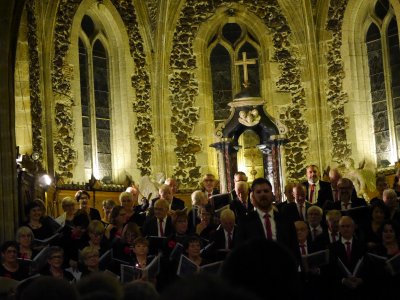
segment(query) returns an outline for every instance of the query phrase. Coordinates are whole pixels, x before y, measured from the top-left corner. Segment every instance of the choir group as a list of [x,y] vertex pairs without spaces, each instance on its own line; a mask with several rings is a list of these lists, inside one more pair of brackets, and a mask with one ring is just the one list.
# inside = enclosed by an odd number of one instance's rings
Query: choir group
[[[133,185],[119,195],[119,204],[110,199],[103,202],[103,219],[99,211],[89,206],[90,194],[83,190],[77,192],[74,199],[66,196],[62,201],[63,214],[55,219],[46,215],[44,203],[39,199],[29,202],[26,207],[27,221],[17,230],[15,241],[5,241],[1,247],[0,285],[13,281],[18,288],[21,282],[34,281],[38,277],[47,276],[75,283],[102,271],[124,284],[137,281],[148,281],[160,293],[178,281],[197,273],[221,275],[236,287],[241,287],[262,299],[273,299],[272,295],[291,293],[299,299],[397,299],[400,291],[400,214],[397,186],[388,189],[384,178],[377,178],[378,196],[368,202],[358,197],[351,180],[343,177],[336,168],[329,172],[330,182],[321,181],[318,166],[311,165],[306,168],[307,181],[285,185],[284,199],[275,199],[272,186],[267,179],[257,178],[249,185],[244,172],[237,172],[234,177],[234,189],[228,193],[221,194],[216,187],[216,178],[210,173],[202,178],[201,189],[192,193],[190,210],[184,201],[176,197],[177,181],[169,177],[160,187],[158,197],[153,199],[138,199],[138,187]],[[262,294],[269,290],[269,298]]]

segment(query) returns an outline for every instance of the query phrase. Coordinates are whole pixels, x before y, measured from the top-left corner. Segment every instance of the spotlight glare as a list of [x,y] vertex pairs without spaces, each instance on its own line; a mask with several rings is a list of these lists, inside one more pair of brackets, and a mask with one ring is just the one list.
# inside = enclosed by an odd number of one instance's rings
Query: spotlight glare
[[45,174],[41,177],[41,181],[44,185],[49,186],[51,185],[52,181],[52,180],[50,176],[46,174]]

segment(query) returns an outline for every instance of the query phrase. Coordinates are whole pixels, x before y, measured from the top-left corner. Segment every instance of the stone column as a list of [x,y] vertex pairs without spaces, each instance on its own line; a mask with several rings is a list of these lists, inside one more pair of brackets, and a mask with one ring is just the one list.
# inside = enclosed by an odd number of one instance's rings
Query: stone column
[[280,169],[280,162],[279,147],[277,142],[275,141],[272,146],[271,157],[272,155],[273,180],[274,190],[276,202],[280,202],[281,200],[282,194],[281,190]]
[[234,186],[233,177],[234,174],[237,170],[237,151],[232,145],[230,140],[223,140],[223,141],[209,145],[218,150],[218,166],[219,170],[220,190],[221,193],[226,193],[232,190]]
[[271,138],[273,142],[272,149],[273,172],[274,182],[274,188],[276,200],[278,202],[280,202],[282,198],[283,190],[283,181],[284,183],[283,176],[282,154],[284,151],[283,146],[285,142],[286,144],[286,138],[282,135],[272,136]]
[[14,83],[14,78],[16,46],[19,25],[25,0],[10,0],[8,1],[0,1],[0,69],[0,137],[1,142],[0,145],[0,168],[1,172],[0,181],[0,244],[6,240],[14,239],[18,216],[17,189],[16,151],[15,130],[15,106]]

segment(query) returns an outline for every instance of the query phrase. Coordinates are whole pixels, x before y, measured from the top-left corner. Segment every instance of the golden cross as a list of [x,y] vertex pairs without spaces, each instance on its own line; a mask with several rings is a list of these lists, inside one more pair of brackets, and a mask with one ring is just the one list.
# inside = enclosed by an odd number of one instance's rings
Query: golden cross
[[243,77],[244,83],[242,84],[246,87],[248,87],[249,83],[248,82],[248,70],[247,66],[249,65],[256,64],[256,59],[247,59],[246,54],[246,52],[242,52],[242,56],[243,60],[241,61],[237,61],[236,60],[235,65],[243,65],[244,79]]

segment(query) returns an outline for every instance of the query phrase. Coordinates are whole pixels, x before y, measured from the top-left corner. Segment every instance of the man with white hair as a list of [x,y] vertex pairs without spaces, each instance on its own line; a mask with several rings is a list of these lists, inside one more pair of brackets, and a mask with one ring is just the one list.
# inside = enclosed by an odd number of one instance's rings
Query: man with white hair
[[[159,191],[159,197],[152,199],[151,202],[150,207],[154,207],[154,205],[158,199],[163,199],[167,200],[170,206],[170,210],[183,210],[185,207],[185,202],[182,200],[178,198],[174,197],[174,194],[177,190],[177,184],[175,180],[171,178],[168,178],[165,184],[162,184],[159,188],[158,193]],[[171,184],[167,184],[167,182],[169,183]]]
[[329,246],[330,254],[330,272],[327,272],[328,278],[333,295],[332,299],[363,299],[356,295],[362,295],[366,291],[365,288],[363,276],[363,269],[362,267],[357,270],[357,266],[365,254],[366,250],[365,245],[357,239],[355,237],[356,224],[352,218],[348,216],[342,216],[339,222],[340,239]]
[[227,208],[222,211],[220,215],[220,225],[216,231],[211,235],[210,240],[213,244],[211,248],[205,255],[213,260],[224,260],[227,254],[237,245],[238,235],[237,225],[235,225],[235,213],[231,209]]
[[388,208],[389,216],[389,218],[398,221],[396,222],[400,222],[400,212],[399,205],[396,192],[392,189],[386,189],[383,191],[383,195],[382,197],[386,207]]
[[254,207],[249,199],[249,187],[247,182],[243,181],[238,181],[236,182],[235,183],[235,189],[236,198],[234,198],[231,202],[229,207],[234,213],[236,217],[236,223],[240,225],[240,222],[244,217],[248,215],[249,212],[254,211]]

